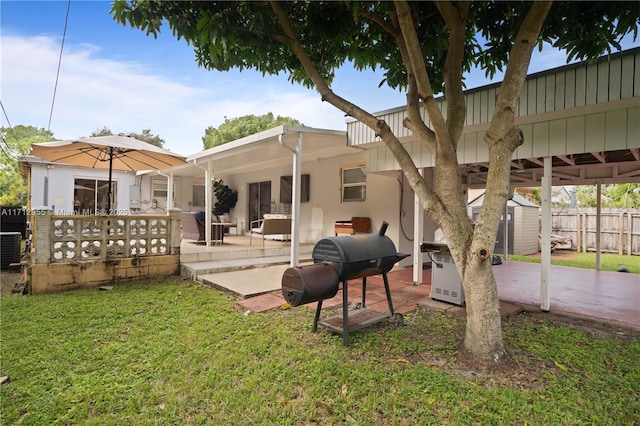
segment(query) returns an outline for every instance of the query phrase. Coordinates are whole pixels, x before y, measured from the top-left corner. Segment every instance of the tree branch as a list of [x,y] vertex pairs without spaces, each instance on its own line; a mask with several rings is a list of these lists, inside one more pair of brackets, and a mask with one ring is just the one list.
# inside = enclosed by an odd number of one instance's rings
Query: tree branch
[[474,231],[473,248],[490,245],[496,234],[509,190],[510,160],[514,150],[523,142],[522,132],[518,129],[515,123],[516,104],[526,77],[531,55],[551,5],[551,1],[533,3],[522,24],[510,52],[510,59],[497,97],[496,106],[489,128],[485,136],[485,140],[489,146],[489,168],[484,202]]
[[444,118],[436,102],[431,86],[423,56],[421,51],[420,44],[413,21],[409,4],[405,0],[395,1],[398,20],[404,41],[406,47],[410,65],[414,72],[418,93],[424,104],[436,135],[436,144],[439,151],[444,147],[447,152],[442,152],[443,155],[450,156],[455,154],[452,149],[448,132]]
[[462,81],[465,44],[466,22],[471,2],[460,2],[455,4],[448,1],[436,1],[436,5],[442,16],[449,31],[449,44],[444,69],[445,95],[447,103],[447,123],[451,141],[455,148],[463,130],[466,113]]
[[421,49],[410,7],[406,1],[403,0],[394,2],[397,11],[398,21],[411,66],[414,71],[420,97],[425,100],[434,96]]
[[[509,55],[509,59],[504,78],[499,90],[496,101],[496,105],[490,126],[485,136],[485,140],[488,144],[504,142],[508,135],[517,135],[515,127],[515,117],[518,99],[527,75],[532,53],[544,22],[551,7],[552,1],[535,1],[532,5],[521,26]],[[509,143],[511,150],[515,150],[523,141],[518,137],[511,137]]]
[[[418,87],[413,66],[409,56],[407,47],[405,41],[399,28],[395,28],[389,25],[384,25],[381,27],[394,37],[407,72],[407,86],[408,88],[406,96],[407,102],[407,118],[403,121],[403,125],[411,131],[434,156],[436,152],[436,142],[434,132],[427,126],[422,117],[420,110],[420,99],[418,91]],[[397,14],[391,9],[390,14],[391,22],[397,26],[399,25]],[[377,23],[381,21],[384,22],[379,16],[372,20]],[[371,16],[371,12],[366,15]]]
[[269,2],[285,35],[273,37],[289,46],[300,61],[307,74],[324,100],[373,129],[376,135],[380,137],[395,157],[412,187],[422,193],[422,198],[434,219],[438,220],[446,215],[445,207],[434,193],[428,189],[425,182],[407,151],[390,129],[384,120],[380,120],[366,111],[338,96],[332,91],[318,72],[293,30],[283,9],[277,1]]
[[398,17],[394,10],[389,11],[391,24],[386,21],[379,15],[373,13],[368,10],[361,11],[361,16],[370,20],[378,25],[393,37],[398,47],[407,72],[407,116],[403,122],[404,127],[412,131],[426,148],[435,155],[436,148],[435,141],[435,133],[425,124],[420,111],[420,100],[412,63],[409,58],[408,52],[405,41],[399,28]]
[[323,101],[326,101],[342,111],[347,115],[355,118],[363,122],[374,130],[378,119],[356,105],[335,94],[328,85],[318,71],[306,51],[297,38],[296,34],[293,30],[284,11],[278,1],[270,1],[270,4],[277,18],[285,35],[272,34],[273,39],[280,42],[290,47],[300,62],[310,80],[313,82]]

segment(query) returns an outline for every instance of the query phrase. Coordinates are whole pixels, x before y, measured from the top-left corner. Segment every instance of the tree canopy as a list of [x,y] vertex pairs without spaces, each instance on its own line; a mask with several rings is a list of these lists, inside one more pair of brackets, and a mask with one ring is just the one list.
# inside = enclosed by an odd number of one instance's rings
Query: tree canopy
[[205,131],[205,136],[202,138],[204,149],[210,148],[254,134],[280,125],[295,126],[302,126],[304,125],[294,118],[278,116],[274,117],[272,112],[262,115],[247,115],[230,119],[226,117],[222,124],[216,128],[210,126]]
[[22,176],[19,169],[18,161],[18,157],[28,155],[33,143],[45,142],[55,140],[53,132],[45,129],[31,126],[19,125],[12,127],[0,127],[0,134],[2,137],[2,148],[0,151],[0,205],[17,205],[21,206],[26,205],[27,199],[27,188],[26,181]]
[[90,137],[95,137],[108,136],[113,135],[113,133],[110,128],[109,128],[105,126],[103,128],[99,129],[97,129],[90,134]]
[[[524,134],[515,124],[517,104],[534,49],[546,43],[567,51],[568,59],[590,59],[619,48],[620,38],[629,33],[637,34],[640,18],[640,2],[504,2],[402,1],[393,2],[247,2],[116,1],[110,10],[115,19],[156,36],[166,22],[176,38],[183,38],[194,47],[197,63],[206,68],[222,70],[251,68],[266,74],[286,73],[291,81],[315,88],[322,99],[372,129],[393,155],[427,214],[440,225],[463,283],[466,302],[467,325],[458,356],[485,366],[499,365],[509,360],[502,339],[497,287],[490,262],[502,213],[509,193],[510,160],[515,149],[523,143]],[[463,184],[456,152],[465,122],[464,73],[476,65],[489,75],[504,69],[504,77],[495,99],[495,108],[484,137],[489,153],[485,200],[474,227],[470,223],[462,190]],[[421,174],[410,155],[388,124],[366,109],[366,105],[357,105],[333,91],[332,84],[337,68],[351,65],[357,69],[380,69],[384,77],[382,83],[406,92],[406,117],[402,123],[436,160],[429,182]],[[441,110],[434,96],[442,92],[446,99],[445,111]]]
[[[133,132],[126,134],[129,136],[137,139],[141,141],[149,143],[158,147],[163,148],[165,141],[158,135],[152,134],[150,129],[143,129],[141,133],[137,133]],[[105,126],[101,129],[98,129],[91,133],[90,137],[108,136],[113,134],[110,128]]]
[[[636,183],[626,183],[628,184],[602,185],[601,192],[601,206],[607,208],[640,208],[640,184]],[[597,202],[596,187],[592,185],[584,185],[575,187],[577,202],[577,207],[597,207]]]
[[[207,2],[187,3],[180,1],[138,1],[132,2],[115,1],[111,9],[115,19],[157,36],[166,21],[177,38],[183,38],[194,47],[198,64],[209,69],[223,70],[253,68],[265,74],[287,73],[291,81],[315,87],[294,50],[282,48],[288,41],[270,2]],[[408,87],[407,69],[398,45],[398,24],[394,2],[281,2],[278,7],[290,18],[289,23],[321,77],[330,85],[337,68],[349,61],[358,69],[384,69],[385,83],[394,88],[404,89]],[[410,3],[410,12],[424,62],[428,67],[434,92],[443,92],[443,71],[450,47],[451,25],[454,14],[462,19],[458,36],[463,38],[462,66],[466,70],[477,64],[490,75],[506,66],[514,40],[530,7],[531,2],[477,2],[443,7],[436,2],[425,1]],[[621,49],[619,39],[631,32],[637,34],[640,8],[636,1],[604,2],[583,2],[565,1],[553,3],[537,39],[531,41],[539,47],[545,42],[567,50],[568,60],[594,58],[603,53]]]
[[152,134],[150,129],[143,129],[141,133],[137,133],[133,132],[129,133],[129,136],[133,137],[139,140],[149,143],[158,147],[163,148],[164,146],[165,140],[158,135]]

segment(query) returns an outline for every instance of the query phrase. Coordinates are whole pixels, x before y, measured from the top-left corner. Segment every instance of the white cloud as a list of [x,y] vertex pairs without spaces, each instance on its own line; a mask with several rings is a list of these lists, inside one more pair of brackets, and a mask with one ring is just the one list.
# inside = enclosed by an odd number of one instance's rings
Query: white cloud
[[[191,78],[179,82],[152,70],[149,64],[100,57],[100,48],[85,44],[67,45],[64,50],[51,125],[51,129],[58,139],[69,139],[88,135],[95,130],[107,126],[114,132],[138,132],[147,128],[167,141],[165,147],[181,154],[189,154],[203,149],[201,139],[207,126],[217,126],[224,121],[224,116],[231,118],[248,114],[262,114],[273,111],[274,115],[292,116],[308,126],[338,129],[346,128],[342,113],[329,105],[320,101],[317,93],[292,85],[283,90],[282,84],[271,84],[269,79],[256,79],[252,73],[244,74],[242,81],[227,81],[224,73],[215,74],[219,84],[213,84],[214,77],[211,73],[201,81]],[[59,39],[47,36],[27,37],[2,35],[2,101],[12,125],[24,124],[47,128],[60,50]],[[7,125],[3,117],[2,124]]]

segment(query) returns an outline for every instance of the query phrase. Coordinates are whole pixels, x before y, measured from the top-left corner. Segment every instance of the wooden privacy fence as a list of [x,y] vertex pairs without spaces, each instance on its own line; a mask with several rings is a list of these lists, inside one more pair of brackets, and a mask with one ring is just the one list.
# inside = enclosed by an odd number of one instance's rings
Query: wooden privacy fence
[[[602,252],[608,252],[622,254],[640,255],[640,209],[616,209],[608,208],[601,210],[600,219],[600,247]],[[572,238],[574,249],[584,252],[596,250],[597,226],[596,208],[582,208],[580,209],[552,209],[552,233]]]

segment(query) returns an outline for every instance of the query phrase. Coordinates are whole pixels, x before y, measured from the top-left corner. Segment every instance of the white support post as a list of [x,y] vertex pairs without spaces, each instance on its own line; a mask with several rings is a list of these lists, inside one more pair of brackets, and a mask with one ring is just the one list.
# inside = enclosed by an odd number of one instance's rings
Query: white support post
[[213,193],[212,176],[211,163],[209,160],[205,169],[205,238],[206,246],[209,247],[212,243],[211,235],[212,223],[212,213],[213,201],[212,203]]
[[302,132],[298,133],[297,145],[295,148],[288,145],[284,140],[284,136],[287,130],[286,126],[283,126],[283,132],[279,137],[278,142],[284,147],[290,150],[293,154],[293,166],[292,189],[292,219],[290,265],[292,267],[298,266],[299,260],[300,221],[300,204],[301,182],[302,156]]
[[508,259],[509,243],[509,199],[506,200],[503,216],[503,245],[504,251],[503,255],[505,260]]
[[601,190],[602,190],[600,181],[596,186],[596,248],[596,270],[599,271],[601,270]]
[[[418,196],[414,193],[414,227],[413,238],[414,242],[413,247],[413,285],[419,285],[422,283],[423,266],[423,254],[420,249],[421,241],[423,237],[424,221],[424,210],[421,204]],[[420,169],[420,173],[424,178],[424,169]]]
[[291,253],[290,260],[290,266],[293,267],[298,266],[299,260],[300,221],[301,186],[302,153],[302,133],[298,133],[297,146],[294,152],[293,176],[292,189],[293,193],[292,218]]
[[174,208],[174,204],[173,189],[174,181],[173,170],[170,170],[168,177],[167,199],[167,203],[166,210],[168,211]]
[[551,157],[544,157],[544,173],[542,179],[542,225],[541,262],[540,303],[542,311],[549,311],[550,307],[549,274],[550,272],[551,246],[550,240],[551,230],[551,198],[552,176],[552,168]]

